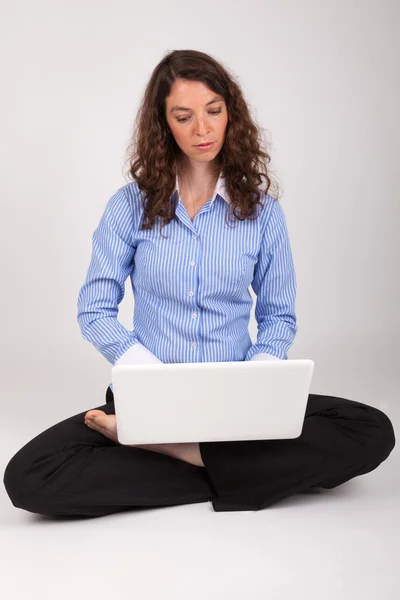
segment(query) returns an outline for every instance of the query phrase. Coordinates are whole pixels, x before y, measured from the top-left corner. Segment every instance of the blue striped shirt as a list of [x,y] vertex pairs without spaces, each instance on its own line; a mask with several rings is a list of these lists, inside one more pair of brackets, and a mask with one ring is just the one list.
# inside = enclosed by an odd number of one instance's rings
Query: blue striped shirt
[[[140,230],[144,214],[142,203],[144,196],[135,181],[123,186],[111,196],[92,238],[92,254],[85,282],[79,291],[77,319],[84,339],[91,342],[104,357],[113,365],[136,344],[141,344],[163,363],[241,361],[275,358],[285,360],[297,332],[295,309],[296,278],[285,216],[280,203],[262,190],[263,211],[258,209],[258,219],[239,221],[232,217],[226,225],[226,210],[230,208],[230,201],[224,183],[224,178],[220,176],[211,199],[205,203],[192,222],[180,197],[177,178],[174,192],[177,203],[175,218],[160,232],[161,219],[157,219],[153,230]],[[125,280],[130,277],[134,299],[133,331],[127,330],[118,320],[118,306],[125,295]],[[256,296],[255,317],[258,325],[257,340],[252,344],[248,327],[253,300],[249,291],[250,284]]]

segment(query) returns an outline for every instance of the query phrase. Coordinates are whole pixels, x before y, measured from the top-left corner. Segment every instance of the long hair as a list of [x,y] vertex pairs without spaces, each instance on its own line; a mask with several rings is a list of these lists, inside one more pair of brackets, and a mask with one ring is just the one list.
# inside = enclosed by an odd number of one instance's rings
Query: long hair
[[277,190],[276,182],[272,181],[270,170],[267,166],[271,160],[263,141],[263,130],[253,121],[239,85],[233,75],[210,55],[194,50],[176,50],[167,54],[155,68],[148,82],[135,120],[133,133],[127,149],[129,165],[127,176],[133,179],[145,196],[143,229],[152,229],[156,218],[161,217],[164,227],[175,217],[176,203],[171,201],[182,152],[177,144],[166,120],[166,100],[176,79],[180,79],[203,82],[207,87],[224,98],[227,107],[228,119],[224,143],[211,167],[225,178],[226,189],[231,201],[231,210],[234,217],[239,220],[257,218],[256,205],[260,205],[262,178],[266,180],[265,194],[269,192],[272,182]]

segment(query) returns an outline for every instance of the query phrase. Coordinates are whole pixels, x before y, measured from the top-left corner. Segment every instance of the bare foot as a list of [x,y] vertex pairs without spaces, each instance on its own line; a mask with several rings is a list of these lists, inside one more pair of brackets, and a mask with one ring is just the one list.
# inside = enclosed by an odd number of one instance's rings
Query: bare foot
[[[198,443],[173,443],[171,444],[151,444],[139,445],[131,444],[128,446],[135,446],[143,449],[166,454],[174,458],[188,462],[194,465],[204,467]],[[117,434],[116,417],[114,413],[108,415],[103,411],[94,409],[86,412],[84,421],[86,425],[104,435],[118,444],[123,445],[118,441]]]
[[[115,414],[111,414],[107,415],[104,411],[94,409],[87,412],[84,420],[85,424],[101,433],[112,440],[118,444],[123,445],[118,441],[117,432],[116,418]],[[145,445],[141,445],[131,444],[128,446],[136,446],[145,449],[149,446]]]
[[115,414],[111,414],[107,415],[104,411],[98,410],[89,410],[85,415],[85,424],[101,433],[115,442],[120,444],[117,437],[117,431],[116,418]]

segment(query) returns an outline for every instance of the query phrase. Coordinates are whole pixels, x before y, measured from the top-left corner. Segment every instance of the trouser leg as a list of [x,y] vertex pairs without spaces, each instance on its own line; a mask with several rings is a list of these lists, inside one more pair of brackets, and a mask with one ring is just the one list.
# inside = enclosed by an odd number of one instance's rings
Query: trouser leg
[[386,414],[372,406],[338,397],[309,394],[302,434],[296,439],[238,441],[226,442],[200,442],[200,450],[210,484],[216,496],[212,503],[215,511],[260,510],[284,498],[312,487],[333,488],[355,477],[372,471],[389,456],[395,444],[395,437],[392,424]]
[[[5,470],[3,481],[7,492],[14,506],[36,513],[50,515],[74,515],[95,517],[140,507],[154,507],[205,502],[213,497],[203,468],[163,454],[140,448],[118,444],[84,424],[84,416],[88,409],[83,412],[66,419],[39,434],[19,450],[10,460]],[[105,405],[95,407],[107,414],[115,414],[114,404],[108,387]]]

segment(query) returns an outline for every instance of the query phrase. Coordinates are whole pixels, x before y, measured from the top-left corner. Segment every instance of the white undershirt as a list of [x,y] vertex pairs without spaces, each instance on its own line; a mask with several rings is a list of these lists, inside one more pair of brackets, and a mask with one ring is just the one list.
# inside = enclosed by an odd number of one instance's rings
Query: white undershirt
[[[144,364],[157,364],[155,363],[163,364],[160,360],[141,343],[137,343],[132,346],[116,361],[115,365]],[[270,360],[282,360],[277,357],[266,353],[260,353],[255,355],[249,360],[253,361]]]

